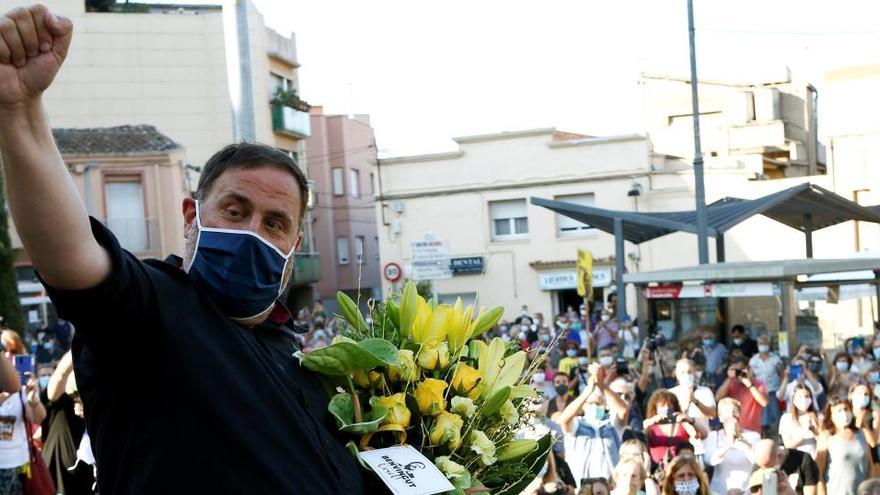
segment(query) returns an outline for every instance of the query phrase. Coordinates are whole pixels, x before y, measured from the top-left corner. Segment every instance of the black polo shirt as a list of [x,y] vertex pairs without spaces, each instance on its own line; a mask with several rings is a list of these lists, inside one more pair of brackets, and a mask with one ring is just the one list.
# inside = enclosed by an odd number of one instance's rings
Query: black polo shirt
[[108,230],[92,218],[93,235],[112,258],[112,273],[96,288],[79,291],[48,290],[59,316],[75,324],[76,334],[73,345],[75,373],[86,414],[86,422],[97,461],[101,494],[358,494],[364,491],[360,468],[345,446],[327,409],[328,398],[317,376],[301,366],[292,354],[297,350],[292,331],[273,320],[251,329],[234,324],[175,264],[153,260],[142,262],[123,249]]

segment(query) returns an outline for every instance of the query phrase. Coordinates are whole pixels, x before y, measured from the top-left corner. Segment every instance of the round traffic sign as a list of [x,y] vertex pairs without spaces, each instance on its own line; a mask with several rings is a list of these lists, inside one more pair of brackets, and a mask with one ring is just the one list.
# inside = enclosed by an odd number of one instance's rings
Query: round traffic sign
[[402,274],[402,270],[399,264],[392,262],[385,264],[383,271],[383,274],[386,280],[390,282],[396,282],[401,278]]

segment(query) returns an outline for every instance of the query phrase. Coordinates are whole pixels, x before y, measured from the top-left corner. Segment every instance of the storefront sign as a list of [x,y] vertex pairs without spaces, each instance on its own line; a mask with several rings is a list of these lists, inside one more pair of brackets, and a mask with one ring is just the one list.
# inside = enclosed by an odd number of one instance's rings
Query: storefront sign
[[714,297],[720,298],[775,296],[777,294],[774,284],[770,282],[756,282],[751,283],[704,284],[700,285],[666,285],[647,287],[644,292],[645,297],[649,299],[673,299]]
[[[564,290],[577,289],[577,271],[568,271],[564,272],[559,272],[539,273],[539,285],[542,290]],[[610,286],[612,277],[610,268],[594,268],[592,274],[592,288]]]
[[450,268],[450,250],[448,242],[435,240],[427,240],[423,241],[416,241],[411,243],[412,255],[412,278],[417,281],[428,280],[444,279],[452,277],[452,272]]
[[453,275],[468,274],[479,274],[484,272],[484,257],[463,257],[461,258],[450,258],[450,265]]

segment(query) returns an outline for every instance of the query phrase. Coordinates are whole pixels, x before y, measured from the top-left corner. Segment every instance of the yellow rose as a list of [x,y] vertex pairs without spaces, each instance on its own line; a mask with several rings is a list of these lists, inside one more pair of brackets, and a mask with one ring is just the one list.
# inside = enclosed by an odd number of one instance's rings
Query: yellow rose
[[495,452],[495,444],[481,431],[475,430],[470,433],[469,439],[471,444],[470,449],[478,454],[480,457],[479,461],[482,466],[488,466],[492,464],[496,461]]
[[453,376],[452,381],[452,387],[455,392],[460,395],[465,395],[471,399],[475,399],[479,397],[481,391],[479,386],[482,379],[479,371],[468,365],[463,363],[459,363]]
[[415,363],[413,350],[398,350],[398,365],[391,365],[387,367],[389,381],[394,382],[402,381],[407,382],[412,382],[418,380],[420,376],[420,371]]
[[387,408],[388,413],[382,424],[395,424],[405,428],[410,426],[411,413],[405,404],[405,393],[398,393],[385,397],[375,397],[374,401],[376,405]]
[[414,396],[419,406],[420,411],[424,414],[437,415],[446,409],[446,402],[444,396],[444,392],[448,384],[443,380],[427,378],[418,384],[414,392]]
[[455,414],[443,411],[435,420],[429,436],[432,445],[448,445],[451,450],[455,450],[461,443],[461,429],[463,426],[463,419]]
[[367,372],[363,370],[360,370],[353,372],[352,376],[355,383],[362,388],[369,389],[384,388],[385,384],[384,375],[381,373],[375,370]]
[[420,367],[428,371],[442,369],[446,368],[449,363],[449,357],[448,344],[444,342],[436,346],[428,344],[424,344],[419,352],[417,360]]

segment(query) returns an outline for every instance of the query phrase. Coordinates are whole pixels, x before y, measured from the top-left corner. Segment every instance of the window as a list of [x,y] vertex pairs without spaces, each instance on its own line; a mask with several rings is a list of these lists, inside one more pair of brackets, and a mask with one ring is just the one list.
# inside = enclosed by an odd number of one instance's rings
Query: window
[[361,236],[355,236],[355,253],[356,261],[359,265],[364,263],[364,244],[365,238]]
[[347,237],[338,237],[336,242],[337,246],[338,263],[341,265],[347,265],[349,262],[349,242]]
[[494,201],[489,203],[492,233],[493,240],[505,240],[521,238],[527,238],[529,231],[528,227],[527,208],[524,198],[516,200]]
[[[595,231],[591,226],[565,216],[557,214],[558,235],[572,235]],[[555,200],[583,206],[595,206],[595,194],[590,193],[586,194],[555,196]]]
[[375,243],[375,259],[378,260],[380,259],[379,244],[379,237],[375,235],[374,239]]
[[115,235],[124,249],[134,253],[146,253],[149,249],[149,242],[148,221],[145,214],[143,188],[140,176],[129,176],[117,177],[107,176],[105,187],[106,215],[106,225]]
[[349,169],[350,181],[350,189],[352,197],[360,197],[360,180],[359,171],[356,169]]
[[342,168],[332,168],[332,182],[333,192],[334,196],[340,196],[344,195],[343,170]]
[[270,91],[271,95],[275,95],[276,91],[280,89],[286,91],[293,89],[293,82],[287,78],[274,73],[270,73]]
[[375,193],[375,178],[373,173],[369,173],[369,179],[370,195],[374,195]]

